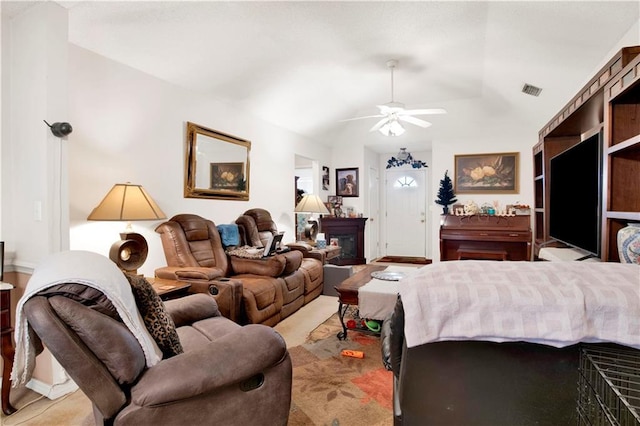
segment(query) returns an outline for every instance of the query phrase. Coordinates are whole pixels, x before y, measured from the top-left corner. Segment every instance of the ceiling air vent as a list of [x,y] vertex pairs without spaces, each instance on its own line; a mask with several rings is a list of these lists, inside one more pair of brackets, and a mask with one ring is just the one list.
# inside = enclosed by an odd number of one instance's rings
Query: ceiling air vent
[[542,89],[532,85],[528,84],[525,83],[522,89],[522,92],[529,95],[536,96],[536,97],[540,95]]

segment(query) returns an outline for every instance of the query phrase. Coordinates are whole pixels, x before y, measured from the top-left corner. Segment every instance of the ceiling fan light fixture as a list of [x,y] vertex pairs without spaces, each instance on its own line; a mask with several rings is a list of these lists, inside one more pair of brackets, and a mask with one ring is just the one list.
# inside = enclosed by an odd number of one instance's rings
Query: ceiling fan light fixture
[[392,120],[384,124],[379,130],[379,132],[386,136],[398,136],[402,135],[405,131],[404,127],[396,120]]

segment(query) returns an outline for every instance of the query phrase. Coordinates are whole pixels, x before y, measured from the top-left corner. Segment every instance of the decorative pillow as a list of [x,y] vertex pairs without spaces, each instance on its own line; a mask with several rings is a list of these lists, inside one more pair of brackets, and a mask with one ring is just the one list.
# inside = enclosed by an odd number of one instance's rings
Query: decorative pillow
[[163,358],[168,358],[184,352],[178,336],[174,322],[169,314],[166,310],[162,301],[151,285],[144,277],[125,274],[131,286],[136,303],[147,329],[159,347],[163,354]]

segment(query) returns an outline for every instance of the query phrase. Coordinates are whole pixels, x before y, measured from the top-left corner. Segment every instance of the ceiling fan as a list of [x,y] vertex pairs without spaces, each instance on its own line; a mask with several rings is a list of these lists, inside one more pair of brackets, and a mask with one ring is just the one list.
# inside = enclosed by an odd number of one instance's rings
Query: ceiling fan
[[405,104],[394,101],[394,70],[399,61],[393,59],[386,62],[387,66],[391,71],[391,102],[381,105],[377,105],[379,110],[379,114],[342,120],[340,121],[350,121],[371,118],[381,118],[370,130],[370,132],[378,131],[387,136],[398,136],[404,133],[405,129],[400,122],[402,121],[408,123],[424,128],[431,126],[430,122],[414,117],[418,115],[445,114],[447,111],[441,108],[425,109],[405,109]]

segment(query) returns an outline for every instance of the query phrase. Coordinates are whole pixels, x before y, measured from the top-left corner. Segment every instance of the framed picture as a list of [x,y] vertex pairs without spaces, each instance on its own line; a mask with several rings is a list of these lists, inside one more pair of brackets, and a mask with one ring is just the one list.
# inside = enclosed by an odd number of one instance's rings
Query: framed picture
[[343,168],[341,169],[336,169],[336,195],[344,197],[359,197],[359,187],[358,168]]
[[456,194],[489,193],[519,193],[518,183],[519,169],[519,152],[511,153],[455,155],[455,170],[454,189]]
[[240,162],[230,162],[228,163],[210,163],[210,189],[215,190],[244,190],[246,183],[244,176],[244,163]]
[[343,202],[342,197],[343,196],[335,196],[331,195],[333,196],[328,196],[328,203],[332,204],[334,207],[337,203],[337,205],[342,205]]
[[322,190],[329,190],[330,182],[329,171],[329,167],[323,166],[322,167]]

